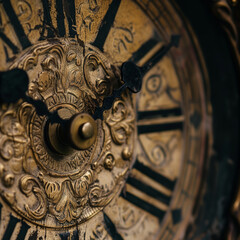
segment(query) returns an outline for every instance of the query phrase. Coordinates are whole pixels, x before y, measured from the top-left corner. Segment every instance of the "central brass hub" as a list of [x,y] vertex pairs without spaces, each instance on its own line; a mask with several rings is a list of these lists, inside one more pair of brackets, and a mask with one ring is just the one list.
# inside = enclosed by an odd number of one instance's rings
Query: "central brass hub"
[[94,129],[93,125],[89,122],[87,122],[83,124],[79,129],[79,134],[85,139],[89,139],[93,137],[94,135]]
[[[135,118],[135,108],[132,97],[127,91],[121,94],[111,102],[110,107],[106,107],[105,100],[111,99],[122,84],[120,66],[114,65],[110,57],[95,47],[89,44],[82,45],[74,39],[53,39],[49,41],[42,41],[28,49],[20,57],[16,59],[13,67],[23,68],[29,76],[28,96],[39,103],[40,101],[46,105],[49,114],[41,116],[32,104],[23,101],[18,103],[17,109],[12,105],[7,106],[0,113],[4,128],[0,132],[3,141],[4,151],[6,158],[0,160],[0,176],[2,167],[3,176],[0,182],[0,193],[9,189],[9,196],[14,196],[14,204],[10,203],[13,209],[23,217],[32,222],[44,227],[60,229],[75,226],[90,219],[110,203],[113,198],[120,192],[129,169],[133,165],[134,157],[133,153],[136,133]],[[17,144],[17,151],[9,151],[9,149]],[[15,131],[7,133],[14,126]]]
[[72,117],[68,120],[63,121],[63,123],[53,123],[49,122],[46,126],[47,141],[51,149],[55,152],[59,154],[66,154],[70,153],[73,149],[78,150],[86,150],[95,143],[97,135],[97,126],[94,120],[90,115],[85,113],[80,113],[82,114],[77,114]]

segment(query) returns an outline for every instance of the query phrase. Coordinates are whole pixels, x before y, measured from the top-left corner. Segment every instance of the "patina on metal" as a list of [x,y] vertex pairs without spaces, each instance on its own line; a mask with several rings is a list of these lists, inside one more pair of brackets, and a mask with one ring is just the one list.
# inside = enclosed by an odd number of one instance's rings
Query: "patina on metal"
[[[199,44],[195,35],[175,6],[168,0],[140,0],[81,0],[57,1],[13,0],[0,2],[0,71],[13,74],[16,70],[28,75],[29,82],[22,85],[16,84],[21,91],[15,95],[8,91],[0,97],[0,210],[1,216],[0,236],[27,239],[31,238],[64,239],[183,239],[194,219],[194,212],[198,198],[203,192],[203,177],[208,166],[210,150],[212,146],[211,107],[209,100],[209,80]],[[11,224],[14,232],[7,231]]]

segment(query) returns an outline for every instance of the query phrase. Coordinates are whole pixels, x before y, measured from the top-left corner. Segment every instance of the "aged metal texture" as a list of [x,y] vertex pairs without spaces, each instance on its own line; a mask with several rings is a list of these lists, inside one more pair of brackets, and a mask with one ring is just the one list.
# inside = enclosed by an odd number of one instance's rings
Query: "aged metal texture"
[[[46,140],[46,128],[48,119],[45,115],[41,117],[36,114],[32,105],[21,101],[15,104],[7,105],[1,109],[1,166],[3,177],[1,188],[1,195],[19,214],[40,225],[51,227],[62,227],[85,221],[90,218],[106,206],[121,188],[123,179],[129,168],[132,158],[135,114],[133,109],[131,97],[127,94],[123,94],[121,99],[115,102],[112,110],[104,114],[105,121],[97,123],[97,141],[92,144],[85,150],[73,150],[64,154],[52,151]],[[11,68],[17,67],[26,70],[30,78],[28,94],[34,99],[44,101],[50,111],[58,111],[59,116],[63,119],[68,119],[75,115],[83,113],[93,114],[96,107],[102,104],[103,98],[111,94],[114,84],[119,81],[112,71],[110,62],[100,53],[91,46],[84,46],[85,58],[83,54],[83,47],[73,40],[58,40],[50,42],[42,42],[22,54],[13,64]],[[111,186],[103,188],[99,175],[112,170],[114,165],[118,165],[118,172],[108,179]],[[79,130],[73,127],[70,131],[71,136]],[[122,153],[127,161],[121,159]],[[40,220],[44,219],[44,223]]]
[[[208,161],[209,145],[207,140],[211,139],[211,107],[209,106],[207,77],[199,46],[193,32],[189,31],[181,16],[169,0],[67,0],[39,1],[29,0],[13,0],[0,2],[0,71],[23,69],[30,79],[26,96],[13,103],[0,103],[0,237],[6,238],[89,239],[184,239],[186,229],[193,218],[193,209],[199,193],[204,166]],[[135,67],[130,69],[144,70],[142,84],[137,84],[118,95],[114,95],[124,84],[124,80],[130,81],[129,76],[138,77],[138,73],[128,76],[129,65]],[[39,115],[38,106],[33,105],[34,101],[40,102],[48,109]],[[54,121],[47,112],[57,113],[61,121]],[[138,94],[132,94],[141,88]],[[96,117],[99,110],[101,117]],[[26,101],[28,96],[32,101]],[[105,103],[111,98],[111,103]]]

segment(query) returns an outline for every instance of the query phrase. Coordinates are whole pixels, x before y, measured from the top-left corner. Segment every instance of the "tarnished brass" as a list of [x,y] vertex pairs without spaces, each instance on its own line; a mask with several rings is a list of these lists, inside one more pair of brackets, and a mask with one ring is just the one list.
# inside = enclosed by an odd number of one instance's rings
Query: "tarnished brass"
[[[96,141],[97,135],[97,126],[94,120],[90,115],[86,114],[78,114],[72,118],[69,124],[69,131],[68,133],[69,139],[72,144],[76,149],[80,150],[87,149]],[[67,130],[63,129],[59,131],[65,132]]]
[[81,124],[80,134],[84,139],[88,139],[93,137],[94,133],[94,129],[92,124],[89,122],[84,123],[82,126]]
[[81,150],[85,150],[92,146],[95,142],[97,137],[97,125],[93,118],[89,114],[83,113],[79,113],[81,114],[76,114],[72,117],[61,124],[62,123],[52,123],[50,122],[46,124],[46,134],[47,144],[50,144],[50,148],[52,148],[56,153],[63,154],[70,154],[72,149]]
[[[19,68],[27,72],[29,79],[27,95],[33,99],[44,102],[49,112],[57,112],[63,123],[53,121],[46,116],[39,116],[33,106],[22,99],[12,104],[0,104],[0,209],[6,218],[0,224],[0,236],[4,235],[11,216],[29,226],[23,238],[29,239],[34,236],[50,239],[134,239],[182,239],[189,223],[192,219],[192,211],[199,191],[204,162],[208,155],[207,136],[211,137],[211,130],[209,126],[211,109],[208,104],[206,89],[208,85],[203,63],[200,56],[200,49],[192,32],[186,30],[186,26],[180,15],[168,0],[157,1],[129,0],[80,0],[70,1],[11,0],[0,4],[1,32],[8,37],[0,39],[0,70]],[[149,70],[143,77],[142,90],[137,94],[133,94],[126,90],[113,103],[111,107],[103,112],[103,118],[93,119],[96,109],[101,108],[105,99],[123,84],[121,76],[121,65],[128,60],[141,67],[148,63]],[[180,36],[179,48],[168,49],[160,60],[154,60],[154,56],[170,41],[173,35]],[[14,11],[19,24],[14,24],[6,9]],[[19,226],[13,234],[15,238],[21,231]],[[12,44],[5,43],[7,38]],[[19,38],[20,32],[24,37]]]
[[[12,68],[17,66],[27,71],[30,77],[30,81],[28,95],[35,99],[40,99],[45,102],[50,111],[57,111],[60,116],[67,124],[53,123],[45,116],[38,116],[30,104],[20,101],[19,103],[1,108],[1,122],[3,128],[9,128],[0,135],[6,140],[3,144],[2,153],[6,155],[8,162],[3,163],[10,173],[4,175],[3,184],[7,189],[2,191],[3,196],[15,211],[22,216],[38,225],[56,228],[68,226],[85,221],[100,211],[115,195],[121,189],[124,177],[133,159],[130,154],[127,161],[121,159],[122,152],[126,152],[126,146],[133,150],[133,139],[135,128],[133,123],[135,118],[131,97],[127,94],[115,102],[112,110],[106,112],[103,120],[93,120],[90,114],[94,113],[95,108],[100,105],[105,97],[111,94],[113,87],[120,79],[112,70],[110,62],[105,56],[93,47],[87,45],[82,47],[76,40],[62,40],[49,41],[42,42],[26,52],[13,63]],[[101,175],[114,169],[114,164],[118,164],[118,171],[112,172],[112,177],[107,179],[112,183],[108,188],[103,187]],[[7,149],[18,140],[19,144],[19,161],[15,162],[15,155]],[[12,128],[6,126],[7,121],[11,125],[16,123],[16,138],[12,139]],[[112,163],[108,162],[111,155]],[[14,168],[10,163],[14,161]]]

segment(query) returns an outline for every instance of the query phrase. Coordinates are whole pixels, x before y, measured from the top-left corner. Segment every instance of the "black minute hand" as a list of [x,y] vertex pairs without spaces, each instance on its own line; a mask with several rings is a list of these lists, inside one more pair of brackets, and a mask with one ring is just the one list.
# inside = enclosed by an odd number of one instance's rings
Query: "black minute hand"
[[142,80],[144,76],[150,68],[151,68],[163,58],[169,51],[172,47],[178,47],[179,43],[180,37],[179,35],[172,35],[171,40],[168,44],[164,46],[149,60],[141,67],[137,66],[134,62],[130,61],[124,62],[121,67],[121,76],[124,83],[120,88],[114,91],[112,95],[107,97],[104,99],[102,107],[98,107],[95,112],[93,118],[96,119],[98,118],[103,119],[103,112],[111,108],[113,103],[115,99],[121,96],[122,91],[128,88],[131,92],[136,93],[140,91],[142,86]]
[[[111,96],[106,97],[103,101],[102,107],[97,107],[94,114],[93,119],[99,119],[97,118],[103,119],[103,112],[111,108],[113,103],[115,99],[120,97],[123,90],[127,88],[132,92],[136,93],[140,91],[142,86],[142,79],[149,69],[153,67],[157,63],[166,55],[173,46],[178,48],[180,37],[179,35],[172,35],[170,43],[164,46],[146,63],[142,67],[138,67],[134,62],[128,61],[123,63],[121,67],[121,77],[124,83],[120,88],[114,91]],[[47,107],[44,102],[39,100],[35,100],[25,94],[28,89],[29,80],[26,72],[20,69],[13,69],[5,72],[0,72],[0,103],[12,103],[16,102],[21,98],[33,105],[35,107],[37,114],[42,116],[45,115],[53,122],[61,122],[61,119],[56,111],[52,113],[48,111]]]

